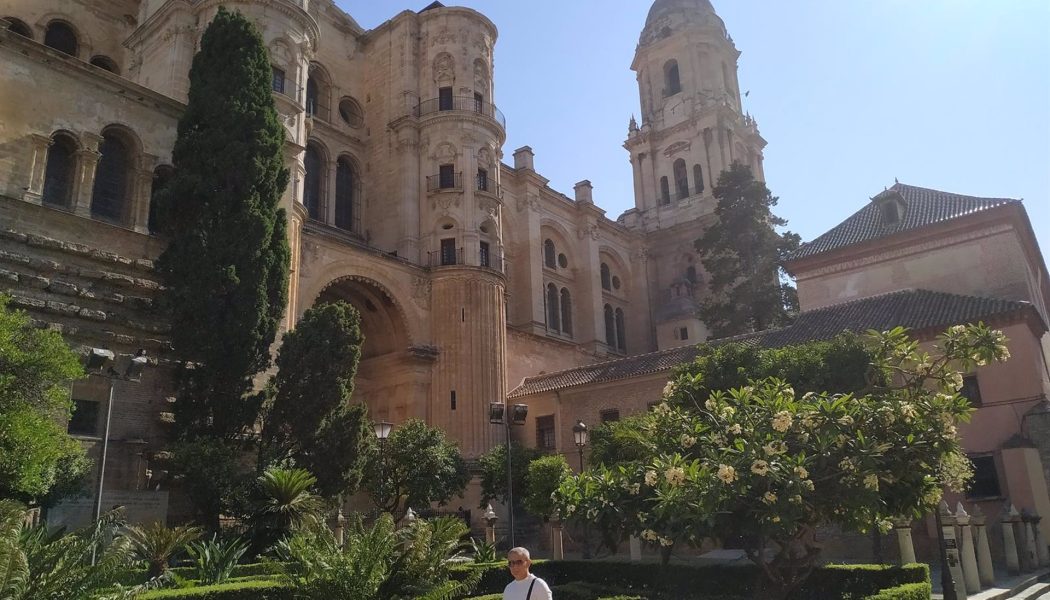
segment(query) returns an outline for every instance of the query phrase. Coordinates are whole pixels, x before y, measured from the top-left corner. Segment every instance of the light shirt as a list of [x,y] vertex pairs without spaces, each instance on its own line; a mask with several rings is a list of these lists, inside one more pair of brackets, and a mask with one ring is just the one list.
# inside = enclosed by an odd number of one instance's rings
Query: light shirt
[[535,581],[530,600],[552,600],[552,594],[550,589],[543,580],[530,573],[528,576],[521,580],[515,580],[508,584],[505,589],[503,595],[503,600],[526,600],[529,589],[533,581]]

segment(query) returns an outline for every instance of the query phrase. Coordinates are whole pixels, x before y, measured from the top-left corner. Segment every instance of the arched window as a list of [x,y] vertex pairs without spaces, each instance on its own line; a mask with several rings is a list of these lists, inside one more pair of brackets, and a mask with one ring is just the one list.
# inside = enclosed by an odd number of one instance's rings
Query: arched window
[[611,348],[615,348],[616,338],[616,330],[614,312],[610,304],[604,304],[604,312],[605,332],[606,344]]
[[705,188],[703,177],[702,167],[698,164],[694,164],[693,169],[693,174],[695,189],[695,193],[699,194],[703,192]]
[[338,159],[336,177],[335,226],[345,230],[353,230],[354,208],[354,197],[355,177],[353,168],[346,157]]
[[625,331],[625,323],[624,312],[620,307],[615,310],[616,340],[616,348],[622,352],[626,352]]
[[687,170],[685,160],[679,159],[673,163],[673,170],[675,181],[677,198],[681,200],[689,197],[689,190]]
[[572,319],[572,307],[571,294],[567,288],[562,288],[560,294],[562,332],[570,336],[573,334]]
[[47,27],[45,32],[44,41],[45,45],[66,54],[73,56],[77,56],[78,44],[77,37],[71,26],[60,21],[52,21]]
[[608,265],[603,262],[600,266],[600,274],[601,286],[603,290],[611,291],[611,273]]
[[91,214],[102,219],[118,222],[123,221],[128,201],[130,186],[131,152],[128,144],[115,133],[104,133],[100,149],[101,156],[97,165],[91,204]]
[[162,231],[163,225],[160,215],[158,202],[160,193],[169,185],[174,174],[172,166],[162,165],[156,168],[153,173],[148,220],[148,230],[150,234],[155,234]]
[[309,68],[306,90],[306,102],[305,106],[307,114],[326,121],[330,119],[331,81],[323,67],[316,63],[312,63]]
[[303,201],[308,213],[309,219],[322,220],[322,191],[323,163],[320,150],[313,144],[308,144],[305,152],[304,163],[305,172],[304,183]]
[[77,145],[76,141],[69,135],[60,133],[55,135],[47,154],[42,200],[45,204],[63,207],[71,207]]
[[306,101],[305,106],[307,116],[312,116],[317,113],[319,97],[318,83],[312,75],[308,78],[306,90]]
[[681,92],[681,87],[679,69],[677,61],[672,59],[665,63],[664,68],[664,78],[665,82],[664,91],[664,96],[670,96]]
[[2,17],[7,23],[7,29],[13,33],[24,37],[32,39],[32,29],[24,22],[18,19],[11,17]]
[[90,64],[115,74],[119,74],[119,70],[115,62],[111,59],[105,56],[98,55],[91,58]]
[[560,320],[559,316],[560,310],[559,292],[555,284],[551,283],[547,286],[546,300],[547,310],[547,322],[548,330],[557,332],[560,331]]
[[666,205],[670,204],[670,194],[668,178],[664,175],[660,180],[660,202],[662,205]]
[[556,269],[556,249],[553,241],[549,239],[546,239],[543,244],[544,260],[544,265],[549,268]]

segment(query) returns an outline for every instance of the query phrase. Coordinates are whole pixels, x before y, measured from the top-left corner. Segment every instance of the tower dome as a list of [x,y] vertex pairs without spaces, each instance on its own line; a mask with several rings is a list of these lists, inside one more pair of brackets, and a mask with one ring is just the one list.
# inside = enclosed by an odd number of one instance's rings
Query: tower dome
[[646,21],[647,26],[664,16],[679,12],[684,13],[704,13],[715,14],[715,10],[709,0],[655,0],[648,14]]
[[724,32],[724,25],[722,21],[717,15],[710,0],[655,0],[648,14],[641,37],[640,42],[645,43],[665,37],[685,24],[703,25],[708,24],[713,24]]

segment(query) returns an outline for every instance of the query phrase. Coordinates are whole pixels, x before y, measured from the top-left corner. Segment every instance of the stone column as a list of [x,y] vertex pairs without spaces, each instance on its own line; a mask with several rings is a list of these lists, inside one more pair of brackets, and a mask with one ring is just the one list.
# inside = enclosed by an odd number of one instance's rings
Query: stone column
[[983,513],[978,505],[974,505],[971,522],[975,539],[979,579],[983,586],[990,586],[994,584],[995,578],[994,569],[992,561],[986,527],[986,517]]
[[916,562],[914,547],[912,539],[911,520],[906,518],[898,518],[893,520],[894,530],[896,534],[899,549],[900,563],[902,565]]
[[1008,501],[1000,520],[1003,535],[1003,540],[1005,559],[1008,574],[1012,575],[1016,575],[1020,573],[1020,567],[1013,525],[1013,515],[1017,513]]
[[1046,540],[1043,535],[1040,525],[1042,517],[1034,512],[1031,517],[1034,531],[1034,536],[1039,567],[1050,566],[1050,548],[1048,548]]
[[79,216],[91,217],[91,202],[97,165],[101,157],[99,149],[102,140],[101,136],[91,133],[85,133],[81,135],[82,147],[75,152],[76,164],[74,178],[74,187],[72,195],[73,201],[73,212]]
[[967,600],[968,596],[961,563],[960,549],[955,527],[957,521],[950,511],[946,503],[942,501],[939,508],[941,514],[942,530],[941,534],[944,541],[947,563],[955,588],[958,600]]
[[129,224],[137,233],[150,233],[148,228],[153,182],[153,169],[159,161],[159,157],[145,153],[140,160],[139,168],[133,174],[132,192],[130,196]]
[[970,524],[971,518],[960,501],[957,506],[955,517],[959,527],[960,539],[960,554],[965,586],[968,593],[976,593],[980,591],[981,586],[975,549]]
[[29,172],[29,178],[23,196],[24,200],[37,204],[41,204],[48,150],[53,142],[53,138],[37,134],[29,134],[28,138],[32,155]]
[[1021,562],[1026,563],[1027,570],[1037,570],[1039,563],[1036,547],[1034,527],[1031,517],[1031,513],[1025,508],[1021,513],[1022,525],[1024,529],[1024,544],[1025,560]]

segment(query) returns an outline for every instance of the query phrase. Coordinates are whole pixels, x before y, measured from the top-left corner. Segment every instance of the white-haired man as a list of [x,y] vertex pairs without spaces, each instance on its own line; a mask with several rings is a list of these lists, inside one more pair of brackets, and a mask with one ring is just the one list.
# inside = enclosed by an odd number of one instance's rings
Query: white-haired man
[[503,600],[552,600],[552,593],[546,582],[529,572],[531,562],[529,550],[523,547],[515,547],[508,552],[508,565],[514,580],[506,586],[503,595]]

